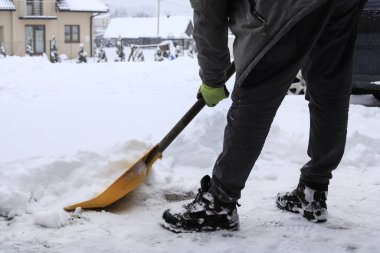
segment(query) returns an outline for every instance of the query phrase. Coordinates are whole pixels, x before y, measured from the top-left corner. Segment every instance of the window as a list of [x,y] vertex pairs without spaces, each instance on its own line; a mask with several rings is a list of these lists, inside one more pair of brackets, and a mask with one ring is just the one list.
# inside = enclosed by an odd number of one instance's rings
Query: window
[[41,54],[45,52],[45,26],[43,25],[26,25],[25,28],[25,39],[26,47],[28,46],[28,42],[31,43],[32,48],[34,53],[37,54]]
[[80,41],[80,29],[79,25],[65,25],[65,43],[79,43]]
[[27,0],[26,3],[26,15],[29,16],[42,16],[42,0]]

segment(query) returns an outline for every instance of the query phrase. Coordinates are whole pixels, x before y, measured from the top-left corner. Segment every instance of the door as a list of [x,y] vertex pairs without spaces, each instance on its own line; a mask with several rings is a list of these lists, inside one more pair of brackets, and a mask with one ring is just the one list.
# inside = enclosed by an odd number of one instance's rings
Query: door
[[25,36],[26,48],[29,40],[30,42],[35,54],[43,54],[45,51],[45,26],[43,25],[27,25],[25,29]]

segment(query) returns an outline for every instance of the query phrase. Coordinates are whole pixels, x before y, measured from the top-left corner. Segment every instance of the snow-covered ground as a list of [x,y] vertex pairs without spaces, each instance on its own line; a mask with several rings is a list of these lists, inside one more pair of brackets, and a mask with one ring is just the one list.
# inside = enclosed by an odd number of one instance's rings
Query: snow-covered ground
[[240,209],[241,229],[236,232],[221,231],[212,233],[174,234],[162,229],[159,224],[163,210],[185,203],[172,198],[193,195],[197,190],[200,178],[210,172],[214,162],[221,149],[225,116],[231,101],[225,100],[216,107],[204,109],[166,151],[162,160],[156,162],[150,175],[140,187],[116,204],[102,211],[64,212],[61,207],[93,196],[98,193],[123,172],[119,161],[133,161],[147,149],[158,142],[190,107],[194,103],[199,80],[196,60],[185,57],[173,61],[133,63],[104,63],[74,64],[70,61],[59,64],[51,64],[43,58],[9,57],[0,61],[0,252],[282,252],[380,252],[380,207],[379,203],[380,179],[380,108],[355,105],[364,99],[355,97],[351,106],[346,153],[340,166],[334,174],[329,193],[329,221],[323,224],[313,224],[297,215],[280,211],[274,203],[277,192],[291,190],[297,183],[300,168],[307,160],[306,150],[308,137],[308,107],[302,96],[287,96],[276,117],[269,138],[242,195]]

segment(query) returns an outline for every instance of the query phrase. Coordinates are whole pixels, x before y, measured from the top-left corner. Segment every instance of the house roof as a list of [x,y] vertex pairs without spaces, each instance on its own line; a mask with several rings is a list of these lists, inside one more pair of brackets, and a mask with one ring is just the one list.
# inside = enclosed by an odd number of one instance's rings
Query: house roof
[[57,4],[59,11],[76,12],[97,12],[104,13],[109,11],[107,10],[109,10],[107,6],[101,2],[97,0],[57,0]]
[[[110,23],[108,27],[104,36],[107,38],[116,38],[120,37],[125,38],[136,38],[153,37],[157,37],[157,17],[127,17],[125,18],[113,18]],[[185,34],[188,32],[188,26],[192,25],[190,17],[178,16],[161,16],[160,21],[159,37],[166,38],[180,38],[189,37],[189,34]]]
[[0,0],[0,11],[15,11],[16,9],[14,3],[10,0]]

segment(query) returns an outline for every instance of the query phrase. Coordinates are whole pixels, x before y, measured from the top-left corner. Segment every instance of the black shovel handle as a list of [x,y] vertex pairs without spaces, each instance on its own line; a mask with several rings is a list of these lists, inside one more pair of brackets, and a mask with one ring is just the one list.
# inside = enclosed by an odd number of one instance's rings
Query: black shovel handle
[[[145,162],[148,164],[153,157],[155,157],[158,152],[163,153],[163,152],[174,140],[184,129],[194,118],[204,107],[206,104],[202,96],[195,103],[186,113],[172,129],[167,134],[155,148],[148,156]],[[230,78],[235,72],[235,66],[233,61],[230,67],[227,72],[227,76],[226,81],[230,79]]]

